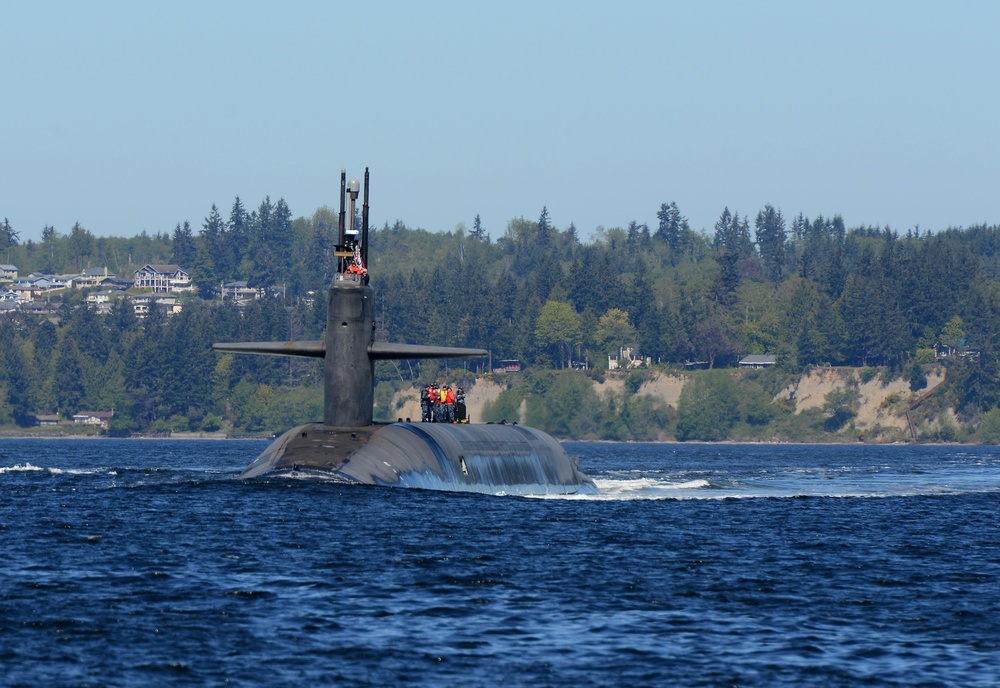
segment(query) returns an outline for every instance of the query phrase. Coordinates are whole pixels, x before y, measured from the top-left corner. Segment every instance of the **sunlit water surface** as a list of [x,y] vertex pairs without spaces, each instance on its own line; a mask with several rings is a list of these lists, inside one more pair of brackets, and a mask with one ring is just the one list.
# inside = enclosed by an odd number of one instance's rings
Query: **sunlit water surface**
[[567,444],[603,492],[597,496],[526,498],[354,486],[300,477],[240,481],[235,477],[266,444],[259,442],[77,441],[5,440],[0,442],[0,686],[267,685],[489,685],[602,686],[612,685],[995,686],[1000,680],[1000,450],[979,447]]

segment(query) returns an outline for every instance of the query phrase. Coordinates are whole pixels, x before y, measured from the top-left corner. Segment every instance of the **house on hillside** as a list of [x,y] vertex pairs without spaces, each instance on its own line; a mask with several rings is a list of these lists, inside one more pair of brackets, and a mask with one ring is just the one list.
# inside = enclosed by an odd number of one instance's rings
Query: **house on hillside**
[[238,303],[253,300],[259,298],[259,291],[255,288],[250,287],[246,281],[236,281],[224,284],[223,283],[221,292],[223,300],[229,299]]
[[18,279],[18,269],[15,265],[9,264],[0,264],[0,282],[12,282]]
[[750,355],[746,356],[737,363],[740,368],[748,368],[755,369],[768,368],[776,364],[776,356],[772,354],[766,354],[764,355]]
[[148,264],[135,271],[133,284],[135,288],[149,289],[156,293],[192,291],[189,273],[179,266],[171,264],[161,265]]
[[76,275],[68,276],[46,275],[40,274],[32,273],[25,277],[21,277],[15,280],[12,287],[15,291],[22,289],[33,287],[36,293],[64,289],[71,284]]
[[127,297],[126,292],[116,289],[104,289],[87,294],[86,302],[97,306],[106,305],[121,298]]
[[522,366],[519,360],[515,359],[504,359],[499,362],[499,366],[493,368],[493,372],[498,374],[507,373],[519,372],[522,370]]
[[144,294],[133,297],[132,301],[134,312],[138,317],[143,318],[154,308],[163,308],[168,316],[182,312],[182,304],[178,302],[176,296],[161,294]]
[[622,368],[630,369],[642,367],[644,364],[647,366],[651,365],[651,360],[647,359],[644,361],[640,354],[632,347],[623,347],[619,349],[619,356],[616,357],[611,355],[608,356],[608,370],[616,370]]
[[72,419],[75,424],[99,426],[103,428],[108,428],[110,419],[114,416],[114,410],[109,411],[82,411],[74,415]]
[[36,295],[40,294],[43,290],[33,284],[15,283],[9,291],[9,292],[14,294],[16,298],[21,302],[29,302],[33,300]]
[[78,289],[101,287],[107,281],[117,276],[112,273],[111,274],[106,266],[101,268],[86,268],[73,282],[73,286]]

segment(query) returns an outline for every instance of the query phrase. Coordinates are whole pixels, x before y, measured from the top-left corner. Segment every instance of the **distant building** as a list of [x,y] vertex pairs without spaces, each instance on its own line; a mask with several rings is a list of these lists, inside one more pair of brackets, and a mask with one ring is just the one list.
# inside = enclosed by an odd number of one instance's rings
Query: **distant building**
[[518,359],[506,359],[500,361],[500,366],[493,369],[495,373],[515,372],[519,372],[523,369]]
[[15,265],[9,264],[0,264],[0,281],[14,281],[18,279],[18,269]]
[[250,287],[246,281],[235,281],[222,285],[222,300],[229,299],[238,302],[249,301],[259,298],[259,291],[255,288]]
[[75,424],[92,425],[99,426],[105,428],[109,427],[109,421],[114,415],[114,410],[110,411],[82,411],[74,415],[72,419]]
[[106,266],[101,268],[88,268],[82,271],[82,273],[74,279],[73,286],[78,289],[99,287],[109,280],[117,276],[110,272]]
[[29,302],[33,300],[35,296],[43,291],[42,289],[32,284],[15,283],[9,292],[14,294],[16,298],[22,302]]
[[154,308],[160,308],[164,309],[168,316],[182,312],[182,304],[178,302],[176,297],[172,295],[158,294],[145,294],[143,295],[134,296],[132,300],[134,313],[142,319]]
[[775,355],[769,354],[763,355],[749,355],[740,360],[738,364],[740,368],[747,368],[756,369],[767,368],[775,365],[776,361]]
[[87,303],[98,305],[108,304],[118,299],[127,297],[126,292],[116,289],[103,289],[88,294],[86,298]]
[[181,267],[173,264],[161,265],[148,264],[135,271],[134,286],[140,289],[149,289],[156,293],[190,291],[192,287],[189,274]]
[[608,356],[608,370],[616,370],[622,367],[629,369],[638,368],[644,365],[651,366],[651,360],[647,359],[644,361],[640,354],[639,355],[633,347],[623,347],[619,349],[619,356],[615,357],[611,355]]
[[72,285],[73,281],[78,275],[47,275],[32,273],[25,277],[20,277],[13,282],[12,288],[16,291],[19,289],[25,289],[33,287],[36,293],[64,289]]
[[118,277],[112,276],[105,281],[103,286],[124,291],[134,286],[134,280],[127,277]]

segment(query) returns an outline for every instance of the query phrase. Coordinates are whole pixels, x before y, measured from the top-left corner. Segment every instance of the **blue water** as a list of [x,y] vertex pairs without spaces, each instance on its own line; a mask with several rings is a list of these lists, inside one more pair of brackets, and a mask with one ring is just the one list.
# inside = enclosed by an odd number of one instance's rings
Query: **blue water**
[[605,493],[599,496],[558,498],[501,497],[346,485],[314,479],[278,478],[242,482],[235,477],[266,444],[257,442],[74,441],[0,440],[0,684],[5,686],[292,685],[769,686],[994,686],[1000,684],[1000,449],[931,447],[567,444]]

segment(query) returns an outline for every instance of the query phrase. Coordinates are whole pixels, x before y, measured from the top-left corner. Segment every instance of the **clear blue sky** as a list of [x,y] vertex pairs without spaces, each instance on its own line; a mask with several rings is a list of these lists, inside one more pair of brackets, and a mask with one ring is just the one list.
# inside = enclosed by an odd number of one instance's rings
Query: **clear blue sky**
[[1000,222],[999,2],[940,2],[473,2],[45,2],[0,4],[0,211],[25,238],[37,240],[46,223],[67,234],[75,220],[100,237],[172,230],[177,221],[190,220],[197,232],[214,202],[226,217],[236,194],[252,209],[266,196],[285,199],[296,217],[338,203],[339,170],[360,177],[366,165],[372,169],[372,219],[375,226],[401,218],[408,226],[443,232],[478,215],[495,240],[515,216],[536,220],[544,205],[560,230],[573,221],[581,234],[638,220],[655,228],[660,203],[676,201],[695,229],[711,228],[725,206],[752,217],[768,202],[787,216],[841,213],[848,225],[889,225],[899,231]]

